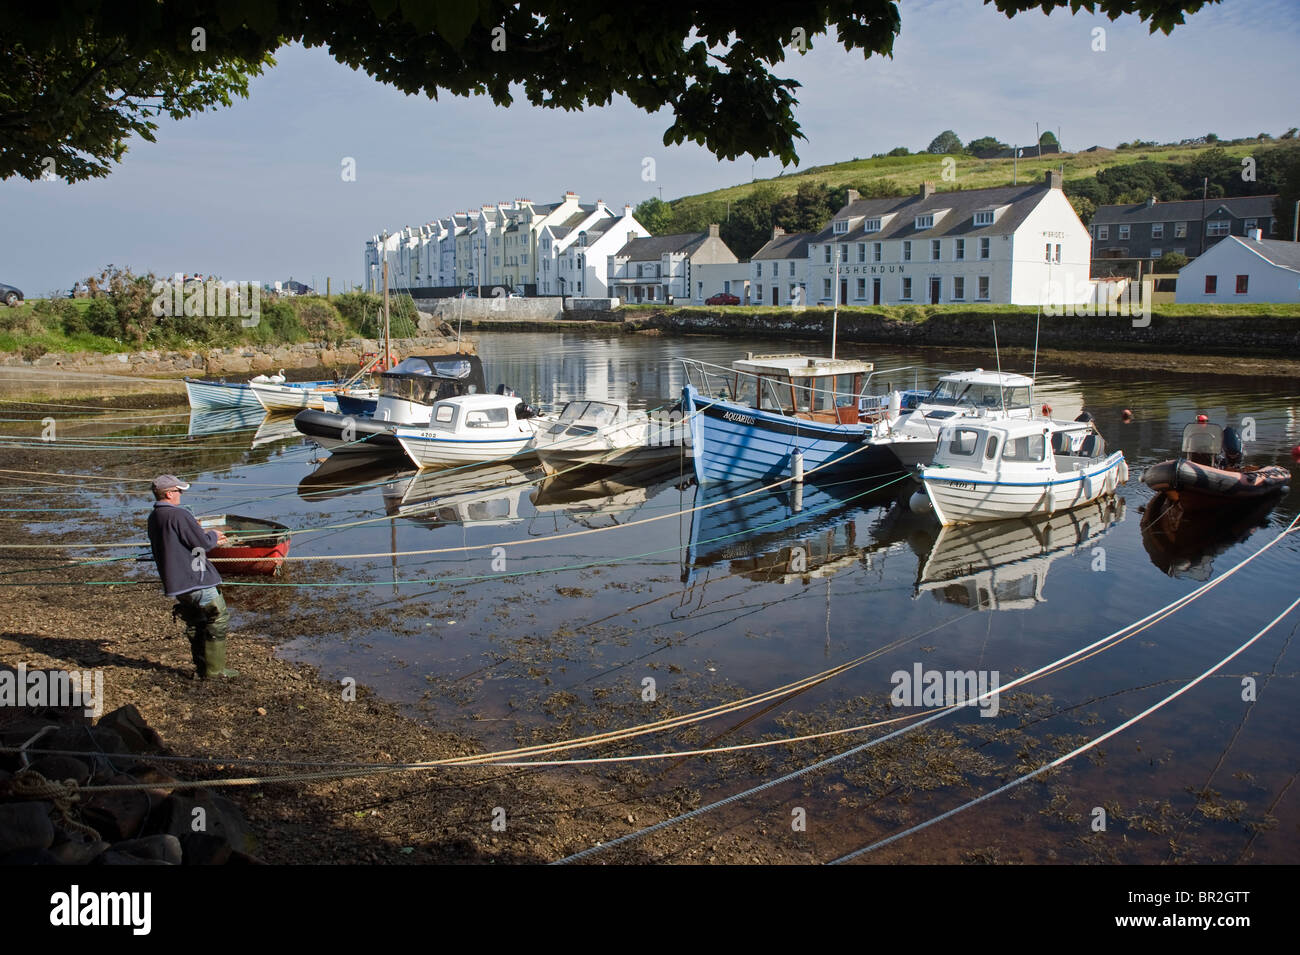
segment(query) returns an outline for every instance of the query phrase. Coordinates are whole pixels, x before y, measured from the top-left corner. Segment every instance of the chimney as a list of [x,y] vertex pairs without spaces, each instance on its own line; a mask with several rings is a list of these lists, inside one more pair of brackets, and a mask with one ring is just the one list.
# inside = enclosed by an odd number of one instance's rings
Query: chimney
[[564,195],[565,199],[571,198],[577,201],[579,197],[578,194],[572,191],[566,191]]
[[861,197],[859,191],[854,189],[847,189],[847,203],[850,204],[858,201]]
[[785,232],[783,228],[779,226],[774,226],[772,232],[772,239],[774,240],[779,237],[785,235]]
[[1148,208],[1152,207],[1156,204],[1158,200],[1154,196],[1150,196],[1147,201],[1146,204]]
[[1054,170],[1050,170],[1045,173],[1044,179],[1046,187],[1050,189],[1063,189],[1063,178],[1061,172]]
[[605,204],[603,199],[598,199],[596,203],[596,207],[597,211],[601,212],[605,211]]
[[924,181],[921,186],[918,194],[921,199],[926,199],[932,196],[935,192],[935,183],[932,181]]
[[711,223],[708,227],[708,235],[711,237],[719,237],[720,233],[720,226],[716,223]]
[[624,210],[624,216],[628,216],[632,215],[633,209],[630,204],[625,204],[623,208]]
[[1248,238],[1255,242],[1262,242],[1262,230],[1258,229],[1252,229],[1247,234]]

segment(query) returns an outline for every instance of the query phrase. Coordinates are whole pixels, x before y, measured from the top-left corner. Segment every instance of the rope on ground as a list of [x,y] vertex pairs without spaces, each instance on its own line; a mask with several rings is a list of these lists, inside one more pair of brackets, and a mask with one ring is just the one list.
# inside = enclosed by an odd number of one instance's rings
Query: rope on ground
[[[748,789],[634,832],[556,860],[551,864],[563,864],[584,859],[599,852],[634,840],[677,823],[695,818],[713,810],[734,803],[855,755],[917,728],[940,719],[954,711],[955,707],[938,710],[920,721]],[[1274,546],[1295,529],[1300,519],[1299,514],[1287,528],[1258,550],[1221,575],[1152,613],[1088,645],[998,688],[966,702],[967,706],[976,705],[989,697],[1030,681],[1057,668],[1064,662],[1083,655],[1136,627],[1171,615],[1219,585]]]

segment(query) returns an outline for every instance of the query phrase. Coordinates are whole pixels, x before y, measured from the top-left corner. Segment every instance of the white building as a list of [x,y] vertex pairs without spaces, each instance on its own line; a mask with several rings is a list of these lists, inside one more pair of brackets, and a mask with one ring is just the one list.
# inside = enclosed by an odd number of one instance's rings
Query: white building
[[608,294],[625,302],[652,302],[665,303],[679,299],[689,301],[695,286],[693,267],[704,264],[736,264],[738,259],[720,238],[718,224],[711,224],[706,232],[636,238],[626,243],[608,259]]
[[1088,301],[1093,293],[1090,279],[1091,237],[1062,192],[1060,173],[1048,172],[1043,184],[938,192],[927,182],[915,196],[863,199],[850,189],[848,203],[808,244],[808,303],[863,305],[994,303],[1026,305]]
[[554,253],[554,271],[548,274],[551,280],[545,287],[539,277],[538,294],[554,294],[587,298],[611,298],[608,283],[610,261],[616,252],[635,239],[649,237],[650,233],[634,219],[631,206],[625,205],[622,216],[615,218],[612,214],[594,217],[568,234],[552,242],[552,248],[556,248],[556,241],[564,242]]
[[781,306],[807,304],[808,299],[806,290],[809,262],[808,247],[814,233],[787,234],[779,227],[774,227],[772,239],[753,255],[749,264],[749,287],[751,296],[749,304]]
[[1245,239],[1235,236],[1224,238],[1181,269],[1178,276],[1175,299],[1179,303],[1300,303],[1300,243],[1262,238],[1262,230],[1256,230]]
[[567,251],[585,235],[593,235],[606,228],[618,218],[605,204],[603,200],[599,200],[593,205],[579,204],[577,209],[565,220],[551,215],[538,229],[536,244],[536,286],[538,295],[571,295],[578,278],[571,260],[567,265],[561,261]]

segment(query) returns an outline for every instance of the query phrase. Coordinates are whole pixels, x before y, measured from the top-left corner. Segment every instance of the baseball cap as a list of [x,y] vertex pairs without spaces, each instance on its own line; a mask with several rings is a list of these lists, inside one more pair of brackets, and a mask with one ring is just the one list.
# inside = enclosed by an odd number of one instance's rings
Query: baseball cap
[[152,487],[155,492],[163,492],[173,489],[188,490],[190,485],[182,481],[176,476],[168,474],[164,474],[155,478],[152,483]]

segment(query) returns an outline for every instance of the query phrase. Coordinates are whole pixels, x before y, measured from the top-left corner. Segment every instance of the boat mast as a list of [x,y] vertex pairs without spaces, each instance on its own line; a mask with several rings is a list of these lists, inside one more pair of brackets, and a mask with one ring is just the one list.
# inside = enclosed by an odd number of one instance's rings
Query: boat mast
[[834,264],[833,297],[833,314],[831,359],[836,360],[836,345],[839,296],[839,271],[841,252],[841,245],[837,242]]
[[1005,418],[1006,414],[1005,396],[1002,373],[1000,363],[1000,352],[998,348],[996,329],[996,322],[994,319],[993,324],[993,332],[995,348],[995,356],[997,364],[999,391],[1003,415]]
[[390,325],[389,294],[388,265],[386,242],[387,233],[385,234],[383,273],[384,299],[383,305],[384,309],[384,339],[385,371],[389,370],[391,366]]

